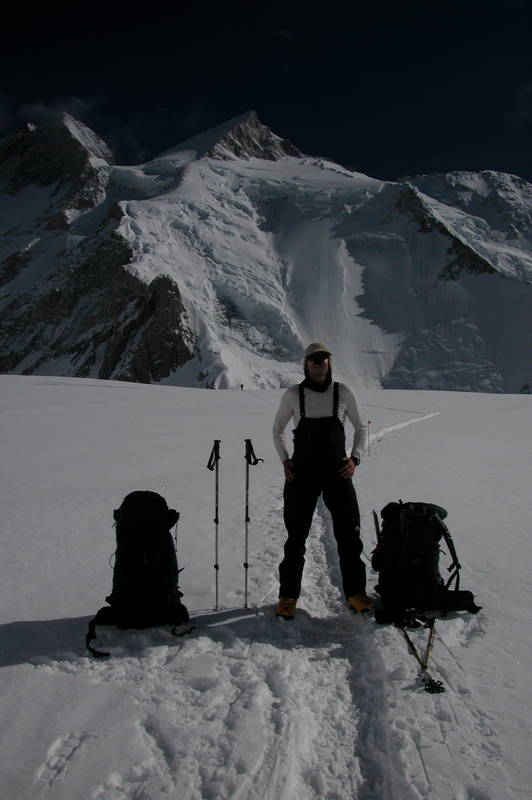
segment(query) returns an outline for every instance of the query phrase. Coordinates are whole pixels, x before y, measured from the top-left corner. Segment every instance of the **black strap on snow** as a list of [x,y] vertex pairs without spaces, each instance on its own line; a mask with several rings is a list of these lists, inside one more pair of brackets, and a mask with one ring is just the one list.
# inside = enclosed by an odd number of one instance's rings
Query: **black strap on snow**
[[96,631],[96,625],[116,625],[116,614],[114,609],[110,606],[105,606],[100,608],[95,617],[89,622],[89,626],[86,638],[86,644],[87,648],[95,658],[101,658],[111,655],[107,652],[98,651],[90,646],[91,641],[97,638]]
[[207,467],[210,471],[214,470],[217,462],[220,460],[220,444],[221,440],[214,440],[213,448],[210,455],[209,460]]
[[[97,650],[90,645],[91,641],[97,638],[96,629],[96,625],[116,625],[116,613],[114,608],[110,606],[105,606],[98,610],[96,615],[89,623],[88,631],[86,637],[86,647],[95,658],[109,657],[110,653]],[[177,632],[177,628],[181,625],[174,625],[171,630],[172,636],[181,637],[191,633],[195,629],[195,625],[181,632]]]
[[177,637],[182,637],[188,634],[190,634],[194,629],[195,631],[195,626],[191,626],[189,629],[179,633],[176,632],[176,628],[180,626],[174,626],[171,631],[172,635],[176,636]]
[[[299,394],[300,414],[301,418],[305,418],[306,414],[305,409],[305,403],[304,392],[305,380],[299,384]],[[334,382],[333,387],[333,416],[338,416],[339,400],[339,386],[338,382]]]

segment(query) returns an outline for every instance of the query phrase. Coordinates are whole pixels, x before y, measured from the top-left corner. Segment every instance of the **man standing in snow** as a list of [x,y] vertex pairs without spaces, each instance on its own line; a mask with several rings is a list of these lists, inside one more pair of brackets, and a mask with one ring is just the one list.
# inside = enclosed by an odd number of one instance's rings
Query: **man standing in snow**
[[[283,464],[286,481],[284,491],[284,520],[288,535],[284,550],[284,558],[279,568],[280,578],[279,601],[276,610],[277,615],[289,619],[293,618],[300,592],[307,538],[318,499],[322,492],[325,504],[331,513],[334,533],[337,543],[344,592],[349,606],[356,611],[365,611],[373,605],[365,593],[366,583],[365,565],[361,558],[360,517],[356,493],[351,480],[367,442],[367,426],[354,393],[344,384],[332,382],[332,353],[323,343],[312,343],[306,348],[304,366],[305,380],[298,386],[291,387],[283,396],[274,424],[273,433],[275,446]],[[350,456],[346,456],[344,423],[347,416],[354,428],[354,438]],[[295,424],[293,457],[289,456],[284,431],[292,417]]]

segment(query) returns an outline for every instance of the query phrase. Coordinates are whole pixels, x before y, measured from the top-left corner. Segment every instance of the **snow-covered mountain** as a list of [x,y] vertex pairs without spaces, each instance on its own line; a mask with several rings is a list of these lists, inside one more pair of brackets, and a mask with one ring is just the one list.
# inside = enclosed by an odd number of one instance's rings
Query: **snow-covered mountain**
[[292,144],[270,132],[251,112],[185,142],[142,166],[116,166],[108,147],[87,127],[64,114],[40,128],[30,125],[0,144],[0,309],[0,371],[7,373],[75,376],[212,387],[279,387],[295,381],[300,373],[299,361],[308,340],[325,340],[334,352],[336,373],[352,383],[367,387],[452,389],[515,392],[532,379],[532,186],[517,177],[490,172],[424,176],[393,183],[376,180],[320,158],[305,157]]

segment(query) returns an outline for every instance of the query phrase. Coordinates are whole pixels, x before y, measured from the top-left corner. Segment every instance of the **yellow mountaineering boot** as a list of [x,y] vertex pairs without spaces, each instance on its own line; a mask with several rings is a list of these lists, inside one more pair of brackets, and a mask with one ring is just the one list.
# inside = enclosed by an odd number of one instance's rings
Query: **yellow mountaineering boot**
[[293,619],[295,614],[296,606],[296,599],[291,598],[287,597],[280,597],[276,609],[276,615],[284,618],[285,619]]
[[356,612],[362,612],[372,608],[373,604],[372,600],[363,592],[347,598],[348,603],[351,608]]

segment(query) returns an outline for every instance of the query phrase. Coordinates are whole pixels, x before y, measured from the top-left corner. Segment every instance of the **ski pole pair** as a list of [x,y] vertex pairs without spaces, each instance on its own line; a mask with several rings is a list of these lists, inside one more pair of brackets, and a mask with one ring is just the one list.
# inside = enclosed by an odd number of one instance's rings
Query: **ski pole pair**
[[409,648],[412,654],[416,659],[420,667],[420,672],[418,678],[420,682],[428,693],[435,694],[444,692],[444,687],[442,682],[431,677],[428,671],[428,665],[434,644],[435,632],[435,620],[432,618],[428,620],[425,626],[429,631],[429,636],[424,659],[422,659],[417,649],[409,636],[405,626],[398,623],[398,627],[402,632]]
[[[215,527],[215,609],[217,612],[219,605],[219,474],[220,448],[221,440],[215,440],[207,466],[208,469],[215,472],[215,515],[214,519]],[[249,567],[248,558],[249,536],[249,524],[250,520],[249,509],[249,467],[257,464],[264,460],[257,458],[254,452],[251,439],[245,439],[246,479],[245,510],[245,545],[244,568],[245,572],[244,601],[244,608],[248,610],[248,571]]]

